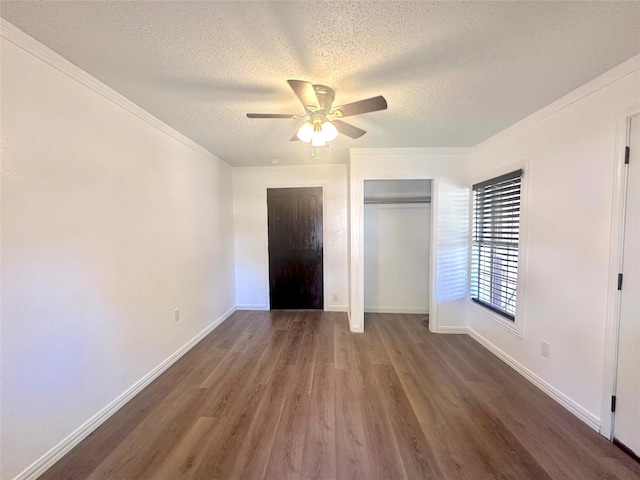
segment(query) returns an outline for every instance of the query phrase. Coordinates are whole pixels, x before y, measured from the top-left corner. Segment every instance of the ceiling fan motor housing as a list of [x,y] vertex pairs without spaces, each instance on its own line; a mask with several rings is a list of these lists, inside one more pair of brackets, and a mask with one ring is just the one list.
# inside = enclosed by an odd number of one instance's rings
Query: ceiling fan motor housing
[[327,86],[323,85],[313,85],[313,88],[316,94],[321,113],[329,114],[331,109],[332,104],[335,98],[335,94],[334,90]]

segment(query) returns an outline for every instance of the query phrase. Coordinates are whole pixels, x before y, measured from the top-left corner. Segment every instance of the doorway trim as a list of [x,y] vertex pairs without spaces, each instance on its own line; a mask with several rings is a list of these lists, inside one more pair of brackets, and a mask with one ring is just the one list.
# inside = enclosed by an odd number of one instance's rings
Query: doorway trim
[[603,389],[601,407],[601,420],[600,433],[611,441],[613,438],[613,412],[611,412],[611,397],[615,394],[616,386],[618,346],[618,336],[621,294],[617,287],[617,279],[622,267],[624,217],[626,194],[626,170],[624,166],[625,147],[628,146],[630,118],[640,114],[640,103],[636,103],[631,107],[620,112],[616,115],[615,138],[614,169],[612,195],[612,208],[610,234],[611,253],[609,259],[607,302],[607,311],[605,327],[605,344],[603,378]]
[[351,332],[364,332],[364,238],[364,182],[371,180],[431,180],[431,208],[430,223],[429,270],[429,330],[434,333],[438,333],[438,307],[435,294],[437,283],[437,259],[436,250],[437,240],[438,194],[439,180],[436,176],[412,174],[406,175],[394,175],[388,176],[359,176],[351,180],[350,203],[350,263],[350,299],[349,326]]

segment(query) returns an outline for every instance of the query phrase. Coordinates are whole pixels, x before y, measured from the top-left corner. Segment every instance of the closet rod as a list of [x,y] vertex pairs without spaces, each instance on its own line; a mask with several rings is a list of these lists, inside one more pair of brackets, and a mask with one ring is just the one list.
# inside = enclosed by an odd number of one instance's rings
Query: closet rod
[[394,198],[365,198],[364,201],[365,204],[406,204],[427,203],[431,203],[431,197],[398,197]]

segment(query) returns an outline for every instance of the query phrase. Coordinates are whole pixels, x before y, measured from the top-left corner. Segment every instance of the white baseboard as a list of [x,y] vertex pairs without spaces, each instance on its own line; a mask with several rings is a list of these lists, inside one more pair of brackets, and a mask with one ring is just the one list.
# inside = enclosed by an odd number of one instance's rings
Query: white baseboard
[[265,311],[269,310],[269,306],[264,304],[237,304],[235,308],[237,309],[235,310],[246,310],[261,311]]
[[530,370],[521,364],[469,327],[468,333],[472,338],[482,345],[507,364],[540,389],[573,414],[594,430],[599,433],[601,424],[600,419],[563,393],[538,376]]
[[217,319],[161,363],[134,384],[49,451],[16,476],[12,480],[34,480],[41,475],[90,434],[160,375],[165,371],[232,314],[236,311],[236,307],[232,307],[224,313]]
[[438,326],[436,333],[441,334],[469,334],[469,328],[467,327],[455,326]]
[[364,313],[390,313],[413,314],[429,314],[429,308],[422,308],[414,309],[399,307],[386,307],[368,306],[364,306]]
[[329,305],[324,308],[325,311],[336,312],[347,312],[348,310],[348,306],[346,305]]

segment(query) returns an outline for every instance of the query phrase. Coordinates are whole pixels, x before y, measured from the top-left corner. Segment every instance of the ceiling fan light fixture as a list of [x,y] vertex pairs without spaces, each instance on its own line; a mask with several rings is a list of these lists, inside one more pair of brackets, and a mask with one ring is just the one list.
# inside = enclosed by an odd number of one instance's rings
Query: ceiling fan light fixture
[[338,131],[334,125],[330,121],[325,121],[322,125],[321,129],[324,139],[328,142],[332,141],[336,139],[338,135]]
[[299,129],[297,133],[297,138],[306,143],[309,143],[314,135],[314,125],[310,122],[305,122]]
[[314,115],[312,119],[304,123],[299,129],[297,133],[297,138],[306,143],[310,143],[314,147],[321,147],[326,145],[327,143],[336,139],[339,133],[335,126],[324,116],[318,115]]
[[311,145],[314,147],[320,147],[325,146],[327,142],[321,132],[314,134],[311,140]]

